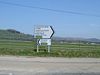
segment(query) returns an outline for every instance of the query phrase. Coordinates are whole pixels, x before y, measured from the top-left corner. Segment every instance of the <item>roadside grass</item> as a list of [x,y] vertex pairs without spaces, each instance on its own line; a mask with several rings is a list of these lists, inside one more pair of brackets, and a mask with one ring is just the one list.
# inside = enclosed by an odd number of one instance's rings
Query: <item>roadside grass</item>
[[100,58],[100,45],[96,45],[84,44],[66,44],[68,43],[64,44],[53,44],[51,47],[51,51],[49,54],[47,51],[47,47],[45,46],[40,46],[40,50],[37,54],[36,49],[34,49],[34,42],[30,41],[8,41],[4,40],[6,41],[0,41],[0,55],[7,55],[22,56],[32,56],[47,57],[71,57],[69,58],[74,57],[85,57],[89,58],[87,57],[94,58]]
[[0,55],[9,55],[22,56],[33,56],[46,57],[89,57],[93,58],[91,57],[98,58],[100,57],[100,51],[98,50],[90,50],[86,51],[85,49],[85,51],[77,50],[70,50],[66,51],[60,50],[61,51],[57,50],[52,51],[49,53],[46,51],[41,51],[37,53],[35,50],[31,49],[30,50],[26,49],[17,50],[17,49],[4,48],[0,48]]

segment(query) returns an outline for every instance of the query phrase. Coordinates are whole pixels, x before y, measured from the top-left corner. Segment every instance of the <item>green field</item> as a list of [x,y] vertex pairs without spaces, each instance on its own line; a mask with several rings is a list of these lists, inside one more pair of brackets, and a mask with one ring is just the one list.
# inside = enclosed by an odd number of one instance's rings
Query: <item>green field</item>
[[40,52],[37,53],[35,48],[34,50],[34,42],[32,41],[23,41],[7,40],[0,40],[0,55],[11,55],[20,56],[18,55],[23,56],[45,56],[49,57],[47,56],[56,57],[98,57],[99,59],[100,55],[100,44],[93,44],[95,45],[87,44],[79,44],[63,43],[55,43],[53,42],[51,47],[51,51],[49,54],[47,51],[47,47],[45,46],[40,46]]

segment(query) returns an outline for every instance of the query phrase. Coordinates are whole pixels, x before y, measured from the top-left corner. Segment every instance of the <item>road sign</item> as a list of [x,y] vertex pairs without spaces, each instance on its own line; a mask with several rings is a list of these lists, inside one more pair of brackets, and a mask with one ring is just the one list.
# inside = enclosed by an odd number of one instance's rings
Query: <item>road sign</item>
[[35,26],[35,32],[34,30],[35,35],[34,33],[36,39],[37,38],[42,39],[47,38],[45,39],[50,38],[53,36],[54,32],[53,28],[51,27],[53,26]]
[[37,52],[39,52],[39,45],[47,45],[48,47],[48,52],[50,52],[51,38],[53,36],[54,32],[53,28],[51,27],[53,26],[35,26],[34,33],[34,35],[37,40]]
[[51,45],[51,39],[41,39],[38,41],[39,45]]

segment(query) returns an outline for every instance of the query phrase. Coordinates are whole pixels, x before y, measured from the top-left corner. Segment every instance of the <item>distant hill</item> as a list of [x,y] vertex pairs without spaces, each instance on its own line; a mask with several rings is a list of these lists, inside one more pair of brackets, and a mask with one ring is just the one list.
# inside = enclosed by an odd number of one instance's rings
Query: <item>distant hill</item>
[[0,28],[0,39],[4,39],[8,40],[6,39],[11,40],[23,40],[28,41],[33,40],[33,36],[28,34],[21,33],[21,32],[13,29],[1,30]]
[[53,37],[53,40],[57,42],[57,41],[62,42],[68,42],[72,43],[75,42],[73,43],[77,42],[90,43],[100,43],[100,39],[92,38],[87,38],[89,39],[85,38],[79,38],[67,37]]
[[100,42],[100,39],[94,38],[90,38],[85,40],[88,40],[86,41],[95,42]]
[[[11,40],[18,40],[31,41],[34,39],[32,35],[28,34],[21,33],[21,32],[13,29],[1,30],[0,28],[0,40],[4,39],[8,40],[6,39]],[[80,38],[66,37],[53,37],[52,40],[56,42],[67,42],[74,43],[72,42],[77,43],[77,42],[80,43],[78,42],[89,43],[93,43],[91,42],[96,43],[100,43],[100,39],[92,38],[84,39],[86,38]]]

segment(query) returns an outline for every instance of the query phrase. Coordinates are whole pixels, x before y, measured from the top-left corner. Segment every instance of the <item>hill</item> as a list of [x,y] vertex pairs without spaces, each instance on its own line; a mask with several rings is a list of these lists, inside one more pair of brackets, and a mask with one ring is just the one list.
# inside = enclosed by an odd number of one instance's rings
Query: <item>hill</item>
[[6,40],[4,39],[9,40],[20,40],[29,41],[33,40],[33,36],[28,34],[21,33],[20,31],[17,31],[13,29],[1,30],[0,28],[0,39],[2,39]]
[[[28,34],[21,33],[21,32],[13,29],[1,30],[0,28],[0,40],[4,39],[9,40],[19,40],[28,41],[32,41],[34,39],[32,35]],[[85,43],[100,43],[100,39],[94,38],[87,38],[89,39],[85,38],[80,38],[66,37],[54,37],[51,39],[55,42],[63,42],[76,43],[82,43],[80,42]]]
[[67,37],[53,37],[53,40],[56,42],[62,42],[75,43],[99,43],[100,45],[100,39],[94,38],[79,38]]

